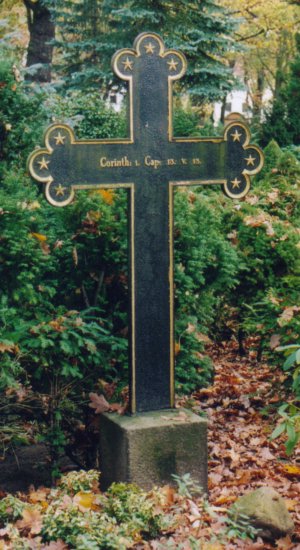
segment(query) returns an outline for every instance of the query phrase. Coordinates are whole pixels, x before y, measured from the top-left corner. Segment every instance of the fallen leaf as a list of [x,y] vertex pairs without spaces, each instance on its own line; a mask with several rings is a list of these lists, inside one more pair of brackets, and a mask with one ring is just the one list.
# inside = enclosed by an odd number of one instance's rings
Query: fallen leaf
[[159,492],[160,499],[160,504],[163,506],[169,506],[173,504],[175,500],[175,497],[176,493],[175,488],[169,485],[164,485]]
[[268,201],[269,203],[273,204],[278,201],[279,190],[275,189],[277,190],[272,191],[274,192],[267,193]]
[[300,477],[300,466],[286,464],[282,466],[282,470],[289,476],[294,477]]
[[34,508],[25,508],[22,513],[22,519],[17,521],[16,525],[20,530],[24,530],[29,531],[32,535],[36,535],[40,533],[42,528],[42,517],[41,513],[38,509]]
[[260,445],[261,445],[262,439],[259,437],[255,437],[251,439],[249,443],[251,444],[249,445],[256,447]]
[[251,480],[251,472],[248,470],[244,470],[241,475],[237,477],[235,481],[233,483],[237,485],[244,485],[248,484]]
[[278,334],[273,334],[270,339],[270,346],[271,350],[273,350],[280,345],[281,340],[281,336]]
[[40,245],[42,250],[45,255],[49,255],[51,251],[50,248],[49,244],[48,244],[45,242],[41,242]]
[[198,332],[197,332],[196,336],[198,340],[205,343],[206,344],[212,344],[212,340],[205,334]]
[[97,192],[101,195],[105,203],[109,205],[113,204],[114,200],[114,192],[110,190],[101,190],[103,189],[96,191]]
[[49,495],[50,489],[42,488],[39,489],[35,491],[34,490],[29,492],[28,499],[31,503],[36,504],[36,503],[45,501],[47,498],[48,493]]
[[[295,547],[291,540],[290,536],[287,536],[276,541],[276,548],[279,550],[293,550],[291,549],[297,550],[297,547]],[[299,545],[298,548],[299,550]]]
[[5,340],[1,342],[0,343],[0,352],[3,353],[7,352],[11,353],[15,353],[19,351],[19,348],[13,343]]
[[73,503],[83,512],[87,510],[94,510],[98,509],[98,506],[97,497],[94,493],[90,492],[87,492],[81,491],[77,493],[76,494],[73,499]]
[[258,204],[259,200],[258,196],[254,195],[248,195],[245,200],[248,203],[252,205]]
[[186,330],[186,332],[189,334],[193,333],[194,331],[195,333],[196,327],[194,324],[190,323],[189,322]]
[[32,233],[29,234],[40,242],[44,242],[47,241],[47,237],[45,235],[37,233],[32,232]]
[[261,458],[268,461],[270,460],[274,460],[276,458],[270,451],[268,447],[265,447],[261,449],[260,454]]
[[208,477],[209,481],[210,489],[212,486],[219,485],[220,481],[221,481],[223,476],[222,475],[217,473],[211,472]]
[[289,323],[294,316],[294,314],[300,311],[300,307],[296,306],[292,306],[290,307],[286,307],[281,314],[278,319],[277,322],[281,327]]
[[93,222],[98,221],[101,217],[101,212],[97,210],[97,211],[90,210],[87,214],[87,218],[91,221]]
[[89,407],[95,409],[95,414],[99,414],[109,410],[110,406],[103,395],[99,395],[93,392],[89,394],[90,400]]
[[286,499],[285,502],[286,506],[289,511],[294,511],[295,509],[299,504],[299,500],[291,499]]
[[230,504],[234,502],[237,498],[237,496],[233,495],[221,495],[220,497],[216,499],[215,504],[217,505]]
[[262,226],[266,227],[266,234],[269,236],[274,236],[275,232],[272,225],[270,220],[266,214],[262,212],[255,216],[245,216],[244,221],[245,225],[253,227],[260,227]]

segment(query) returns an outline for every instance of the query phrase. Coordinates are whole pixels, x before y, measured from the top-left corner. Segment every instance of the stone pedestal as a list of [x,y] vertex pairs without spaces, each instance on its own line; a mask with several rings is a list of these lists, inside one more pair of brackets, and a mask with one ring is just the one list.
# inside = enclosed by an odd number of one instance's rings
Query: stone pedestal
[[134,416],[122,416],[115,414],[105,413],[101,415],[100,444],[100,468],[101,472],[100,481],[101,489],[106,490],[112,482],[128,482],[135,483],[147,490],[154,486],[170,483],[174,484],[171,475],[175,474],[181,476],[187,473],[207,492],[207,421],[188,410],[184,409],[163,410],[138,414]]

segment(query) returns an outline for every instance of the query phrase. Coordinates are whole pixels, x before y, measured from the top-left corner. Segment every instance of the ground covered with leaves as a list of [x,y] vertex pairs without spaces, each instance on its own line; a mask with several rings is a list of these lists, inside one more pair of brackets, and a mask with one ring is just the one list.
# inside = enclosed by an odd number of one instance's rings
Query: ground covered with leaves
[[[275,411],[282,399],[283,371],[258,361],[249,341],[247,356],[238,356],[236,342],[209,349],[216,372],[214,386],[196,392],[188,398],[178,401],[178,406],[187,406],[201,414],[206,413],[209,421],[209,498],[197,495],[197,487],[187,475],[177,481],[177,487],[164,486],[147,493],[136,487],[123,484],[114,484],[107,493],[100,492],[97,472],[71,472],[63,476],[56,487],[31,487],[30,491],[11,494],[1,491],[0,510],[0,550],[69,550],[117,549],[158,550],[169,549],[178,550],[267,549],[295,550],[300,548],[300,450],[296,449],[290,458],[286,454],[284,435],[276,439],[270,439],[276,420]],[[266,485],[272,487],[282,495],[293,518],[295,529],[293,535],[272,541],[262,540],[246,521],[238,521],[230,509],[238,497],[252,490]]]

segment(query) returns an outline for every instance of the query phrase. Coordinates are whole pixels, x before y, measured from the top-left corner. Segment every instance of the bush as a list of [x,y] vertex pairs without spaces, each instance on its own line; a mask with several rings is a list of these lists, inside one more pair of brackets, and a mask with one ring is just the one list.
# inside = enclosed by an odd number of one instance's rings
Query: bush
[[88,139],[117,138],[124,138],[127,134],[127,124],[126,117],[124,112],[118,113],[101,99],[98,91],[83,93],[77,90],[69,92],[63,97],[57,94],[53,94],[49,96],[45,103],[46,106],[52,114],[52,120],[56,122],[64,122],[74,128],[77,139],[90,138]]
[[[263,350],[271,352],[279,343],[289,343],[299,331],[299,316],[297,308],[300,296],[299,277],[300,264],[298,223],[299,215],[299,165],[291,153],[285,154],[279,152],[277,146],[274,142],[265,150],[267,174],[264,179],[255,184],[252,191],[238,208],[233,205],[224,211],[224,225],[228,232],[228,237],[239,255],[241,272],[235,294],[229,301],[229,307],[233,308],[236,318],[236,332],[239,326],[248,334],[260,336],[259,356]],[[275,165],[276,169],[270,169]]]
[[230,291],[235,286],[238,269],[238,257],[235,251],[226,240],[221,230],[221,212],[214,193],[207,195],[202,191],[178,190],[175,196],[175,302],[176,320],[175,327],[178,353],[176,362],[177,384],[177,389],[185,392],[189,392],[202,385],[211,381],[212,375],[212,367],[210,362],[203,352],[206,336],[216,318],[216,313]]
[[[51,541],[60,539],[74,548],[83,550],[87,548],[124,550],[140,540],[156,536],[161,530],[164,524],[162,516],[156,512],[158,502],[153,494],[149,494],[133,485],[120,483],[114,483],[106,494],[98,494],[95,482],[96,472],[91,471],[86,473],[80,472],[83,486],[88,487],[88,490],[76,492],[76,480],[73,472],[63,477],[58,490],[50,493],[50,505],[47,509],[43,518],[42,535],[43,541]],[[89,477],[86,483],[84,477]],[[73,491],[71,489],[74,482]]]
[[32,151],[36,144],[40,142],[42,135],[43,126],[47,124],[48,118],[46,111],[43,107],[44,93],[27,86],[20,81],[14,68],[14,60],[9,57],[5,57],[4,53],[0,50],[0,121],[4,124],[6,131],[2,154],[5,161],[1,169],[0,178],[4,166],[13,162],[19,166],[25,166],[28,154]]

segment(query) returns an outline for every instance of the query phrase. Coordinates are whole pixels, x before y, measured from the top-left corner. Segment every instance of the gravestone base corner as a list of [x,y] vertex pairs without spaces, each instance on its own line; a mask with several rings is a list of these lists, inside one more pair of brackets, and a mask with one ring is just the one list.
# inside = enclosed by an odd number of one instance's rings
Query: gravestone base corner
[[207,420],[186,409],[172,409],[141,413],[131,416],[121,416],[115,413],[102,413],[101,418],[100,441],[100,485],[102,490],[106,490],[113,482],[125,482],[134,483],[147,490],[151,489],[154,485],[175,484],[172,474],[180,476],[189,473],[194,481],[200,486],[203,492],[207,493]]

